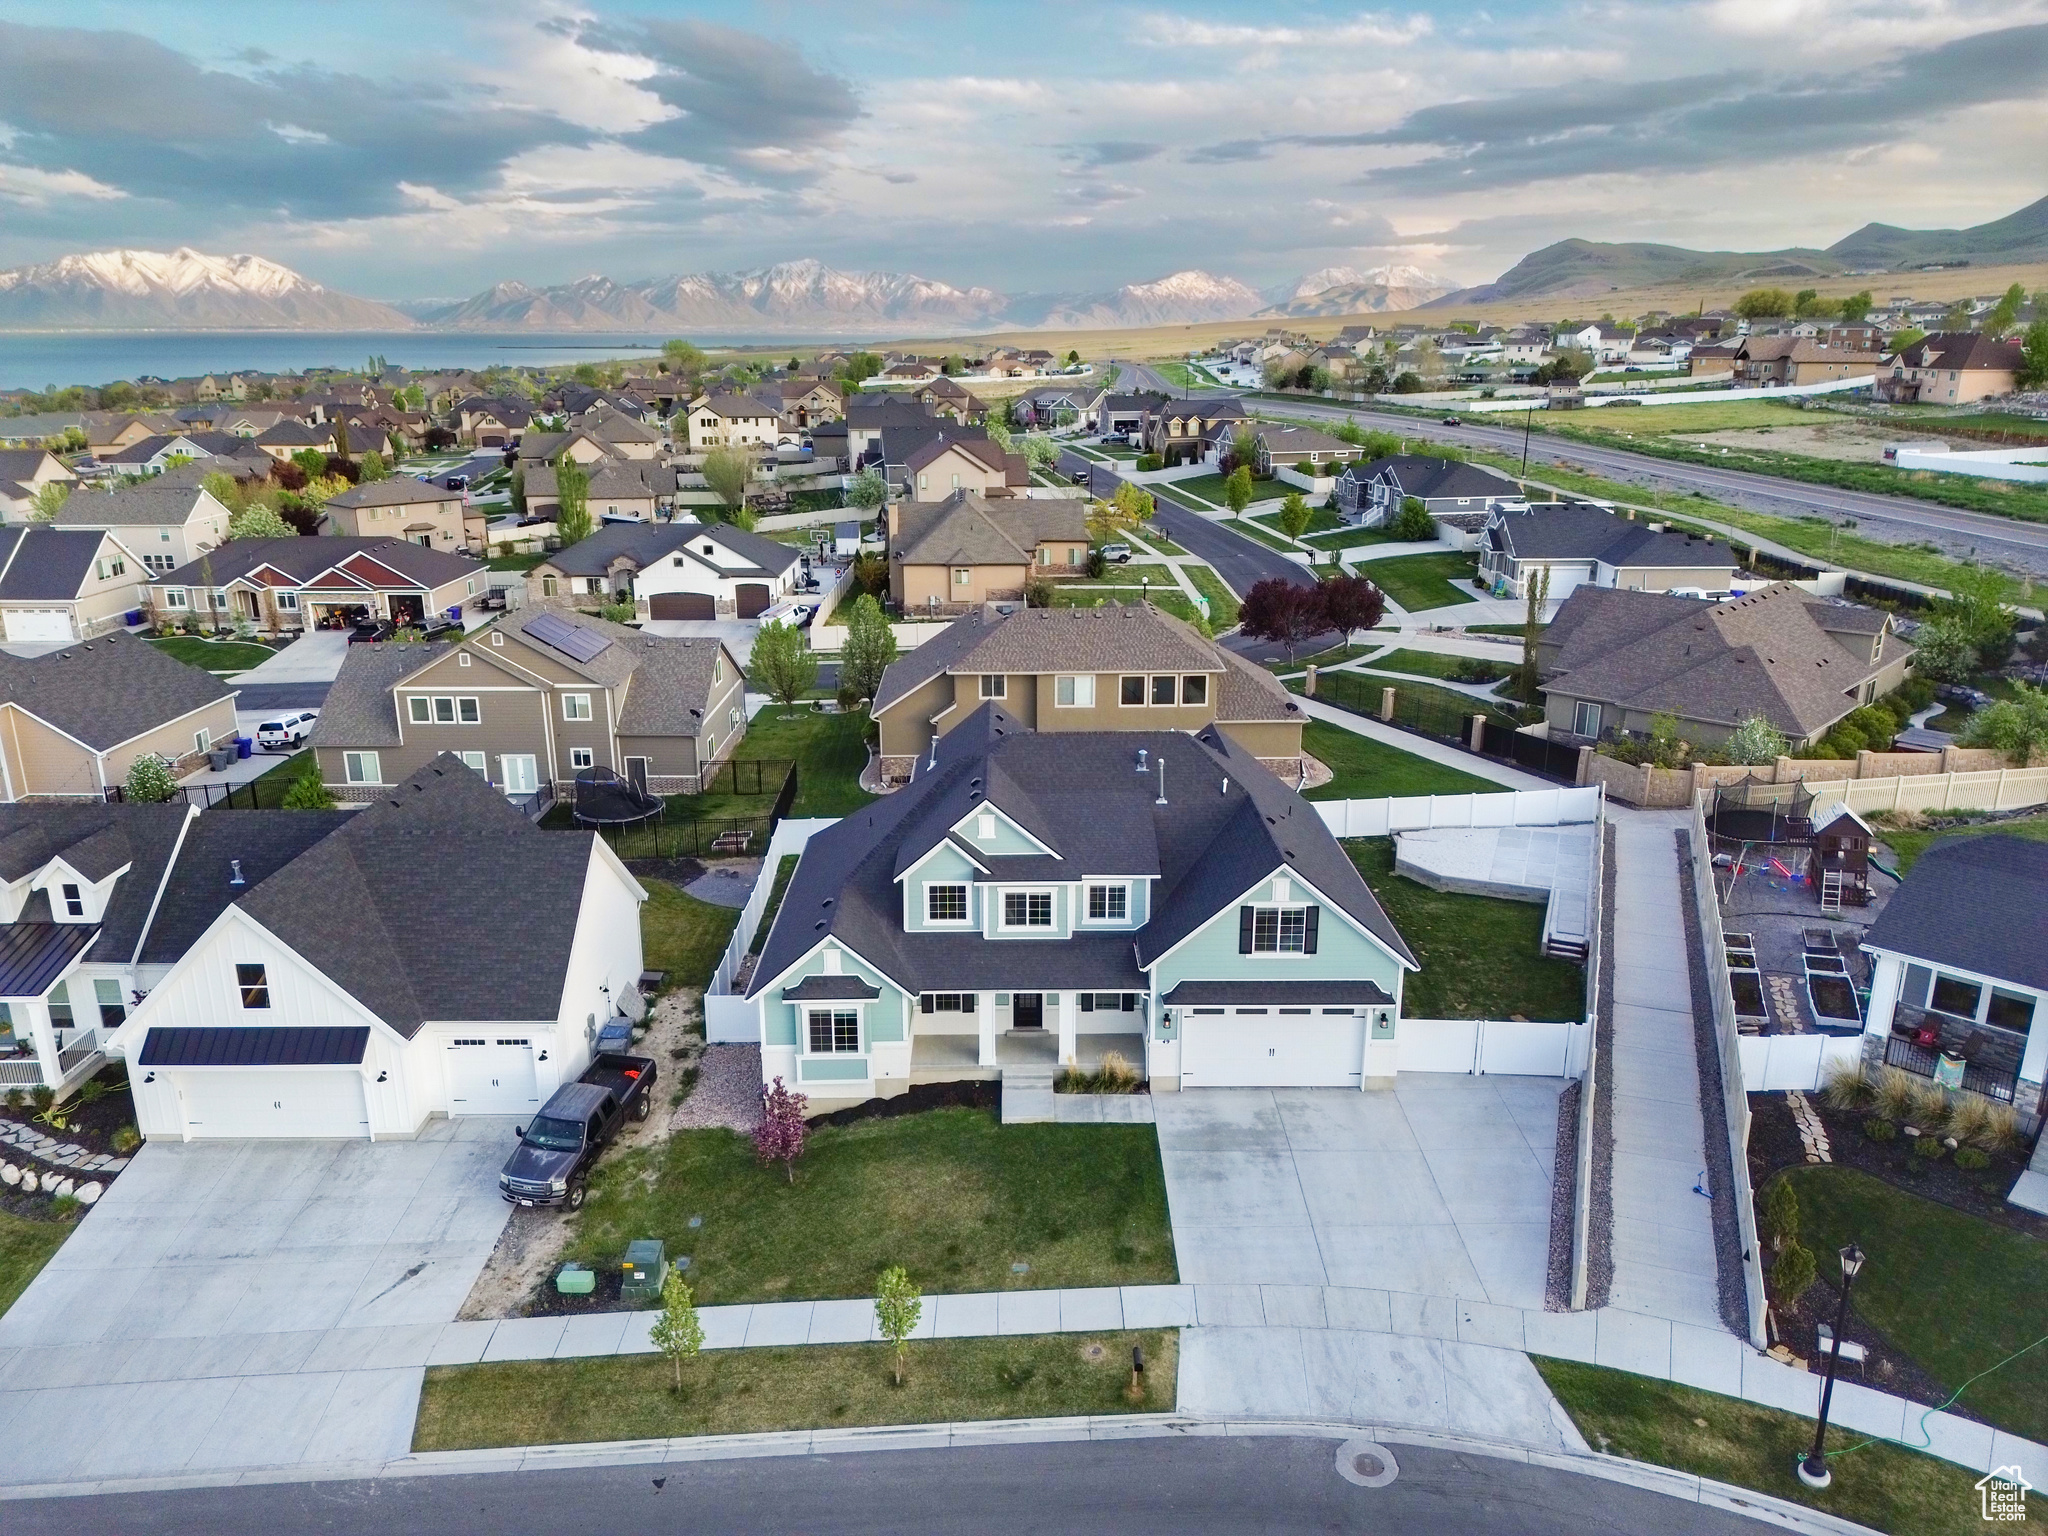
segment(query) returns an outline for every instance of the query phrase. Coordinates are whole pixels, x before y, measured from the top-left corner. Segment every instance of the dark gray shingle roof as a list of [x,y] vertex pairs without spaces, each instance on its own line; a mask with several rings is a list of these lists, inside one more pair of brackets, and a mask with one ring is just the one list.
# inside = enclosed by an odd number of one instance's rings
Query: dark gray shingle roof
[[0,654],[0,698],[8,699],[94,749],[105,750],[210,703],[233,696],[234,690],[208,672],[177,660],[145,640],[117,632],[33,658]]
[[2048,990],[2048,843],[1992,833],[1943,839],[1923,853],[1867,934],[1865,942],[1874,947],[2042,990]]

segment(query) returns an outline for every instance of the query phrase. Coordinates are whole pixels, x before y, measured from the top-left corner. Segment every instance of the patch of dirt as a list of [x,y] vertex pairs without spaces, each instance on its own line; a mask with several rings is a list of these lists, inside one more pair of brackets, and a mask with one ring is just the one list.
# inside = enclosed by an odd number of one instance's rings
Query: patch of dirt
[[[1842,462],[1882,464],[1882,448],[1886,442],[1943,440],[1940,432],[1917,425],[1893,424],[1848,419],[1834,421],[1699,433],[1673,432],[1665,435],[1668,441],[1684,445],[1777,451]],[[1980,448],[1985,445],[1958,438],[1950,443],[1956,448]]]
[[706,865],[694,858],[631,858],[623,861],[630,872],[636,875],[657,878],[672,883],[681,889],[706,873]]
[[811,1126],[842,1126],[873,1118],[892,1118],[942,1108],[970,1108],[1000,1112],[1001,1086],[1000,1081],[980,1080],[963,1080],[957,1082],[916,1084],[900,1095],[884,1099],[874,1099],[831,1113],[809,1118]]

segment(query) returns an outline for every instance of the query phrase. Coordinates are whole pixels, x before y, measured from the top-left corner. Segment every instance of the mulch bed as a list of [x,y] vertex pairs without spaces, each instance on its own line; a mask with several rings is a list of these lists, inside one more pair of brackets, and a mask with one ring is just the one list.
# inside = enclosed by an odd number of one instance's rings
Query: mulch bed
[[[630,1306],[621,1299],[623,1271],[618,1265],[597,1268],[595,1288],[589,1295],[566,1295],[558,1293],[552,1273],[523,1310],[523,1316],[562,1316],[625,1310]],[[654,1303],[636,1303],[632,1307],[650,1306]]]
[[964,1080],[955,1082],[916,1084],[903,1094],[884,1099],[875,1099],[809,1119],[811,1126],[843,1126],[874,1118],[892,1118],[945,1108],[967,1108],[1000,1112],[1001,1086],[1000,1081]]
[[[93,1103],[83,1103],[75,1094],[65,1110],[66,1126],[62,1129],[37,1121],[37,1110],[25,1098],[20,1108],[9,1108],[0,1095],[0,1119],[12,1121],[61,1142],[70,1142],[94,1152],[116,1155],[111,1138],[119,1129],[136,1125],[136,1114],[128,1087],[125,1067],[115,1064],[102,1069],[93,1080],[107,1084],[110,1090]],[[8,1148],[17,1158],[27,1155]]]
[[641,858],[622,860],[627,869],[636,876],[646,876],[660,879],[683,888],[707,873],[707,866],[697,860],[689,858]]

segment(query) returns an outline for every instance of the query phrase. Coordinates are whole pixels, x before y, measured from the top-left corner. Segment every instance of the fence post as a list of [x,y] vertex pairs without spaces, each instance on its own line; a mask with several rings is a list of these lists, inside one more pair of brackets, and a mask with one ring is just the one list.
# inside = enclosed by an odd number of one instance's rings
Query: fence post
[[1395,689],[1391,686],[1383,686],[1381,694],[1380,717],[1383,723],[1391,723],[1395,710]]

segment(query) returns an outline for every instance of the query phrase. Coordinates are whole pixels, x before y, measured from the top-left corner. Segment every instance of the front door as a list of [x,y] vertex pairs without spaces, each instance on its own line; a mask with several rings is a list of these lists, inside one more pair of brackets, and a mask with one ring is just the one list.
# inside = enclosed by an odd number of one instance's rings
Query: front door
[[1014,1029],[1043,1030],[1043,994],[1027,993],[1013,994],[1012,1025]]
[[504,790],[508,795],[528,795],[537,791],[537,769],[535,756],[530,754],[504,754],[501,758],[501,777]]
[[628,782],[635,789],[643,794],[647,791],[648,763],[647,757],[627,757],[625,761]]

